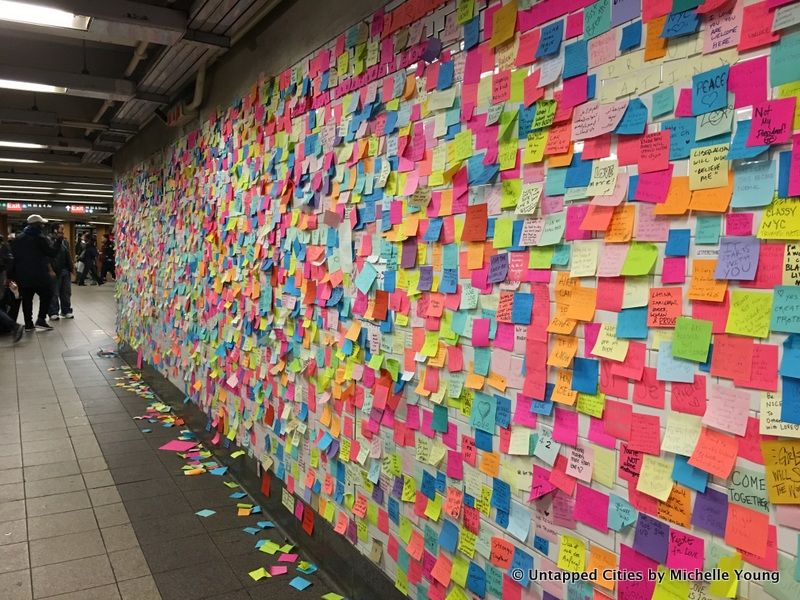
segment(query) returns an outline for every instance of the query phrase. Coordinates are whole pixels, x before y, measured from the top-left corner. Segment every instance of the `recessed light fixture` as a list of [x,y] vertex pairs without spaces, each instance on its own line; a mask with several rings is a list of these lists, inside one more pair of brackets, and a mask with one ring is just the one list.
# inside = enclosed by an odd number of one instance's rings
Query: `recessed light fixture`
[[0,20],[43,26],[76,29],[85,31],[89,28],[90,17],[77,15],[70,12],[29,3],[4,0],[0,0]]
[[0,140],[0,147],[4,147],[26,149],[42,149],[47,147],[43,144],[24,142],[20,142]]
[[34,164],[43,163],[43,161],[41,160],[28,159],[16,158],[0,157],[0,162],[24,163],[30,164]]

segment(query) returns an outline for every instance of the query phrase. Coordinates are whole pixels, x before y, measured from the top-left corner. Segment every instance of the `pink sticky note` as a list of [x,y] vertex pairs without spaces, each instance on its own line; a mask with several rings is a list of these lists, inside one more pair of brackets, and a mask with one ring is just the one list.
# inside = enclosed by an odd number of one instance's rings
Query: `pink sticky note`
[[737,63],[730,67],[728,82],[728,89],[735,94],[734,109],[753,105],[767,101],[767,56],[761,56],[750,60]]
[[608,532],[607,522],[608,518],[609,496],[584,485],[578,484],[576,490],[576,496],[573,514],[574,519],[604,533]]
[[159,447],[160,450],[182,452],[194,447],[197,445],[197,442],[177,440],[172,440]]
[[567,18],[565,38],[568,39],[579,36],[584,32],[584,15],[583,11],[580,11],[570,14]]
[[726,213],[726,225],[725,230],[727,235],[732,236],[749,236],[752,234],[753,218],[753,213]]
[[578,425],[578,416],[577,412],[558,407],[555,410],[554,426],[552,436],[555,441],[567,444],[573,446],[577,445]]
[[793,141],[789,175],[789,184],[788,191],[790,197],[800,196],[800,133],[793,135]]
[[636,200],[655,203],[663,203],[666,199],[672,179],[672,173],[674,164],[670,164],[669,168],[663,171],[659,171],[650,173],[645,173],[639,176],[634,196]]
[[761,3],[751,4],[743,8],[742,30],[739,45],[740,52],[751,49],[771,44],[779,39],[779,35],[772,31],[772,24],[774,19],[774,15],[769,9],[767,2],[759,2]]
[[529,501],[537,499],[555,490],[555,486],[549,481],[551,472],[547,469],[534,464],[533,470],[531,491],[529,497]]
[[746,142],[746,146],[754,146],[786,143],[791,139],[795,107],[797,99],[794,95],[790,97],[764,102],[754,106],[750,133]]
[[616,439],[604,431],[603,420],[590,417],[590,424],[588,438],[592,442],[607,448],[615,448],[616,444]]
[[486,318],[484,319],[474,319],[473,321],[472,342],[475,347],[484,347],[489,346],[489,341],[490,319]]
[[746,391],[711,383],[708,387],[706,412],[703,418],[703,424],[740,436],[744,436],[746,430],[750,403],[750,394]]
[[683,88],[679,91],[678,100],[675,109],[675,117],[692,117],[693,115],[691,105],[691,94],[692,92],[690,88]]
[[281,565],[275,565],[270,567],[270,573],[273,577],[274,576],[285,574],[288,572],[288,567]]
[[296,562],[298,558],[298,554],[290,554],[286,553],[288,554],[282,554],[278,559],[279,562],[286,562],[291,563]]
[[668,552],[667,559],[667,567],[674,569],[682,569],[687,570],[702,569],[704,561],[704,541],[702,538],[671,528],[670,531]]
[[686,272],[686,257],[665,257],[664,259],[662,271],[662,283],[667,284],[681,284],[685,282]]

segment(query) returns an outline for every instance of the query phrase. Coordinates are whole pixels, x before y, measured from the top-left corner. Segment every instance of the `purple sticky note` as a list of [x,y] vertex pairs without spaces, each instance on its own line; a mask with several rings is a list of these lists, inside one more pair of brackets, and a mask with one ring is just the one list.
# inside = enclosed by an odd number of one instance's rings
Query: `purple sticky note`
[[754,281],[759,260],[760,248],[760,239],[750,236],[725,236],[720,239],[719,255],[715,272],[715,279],[722,280],[739,280]]
[[415,237],[402,242],[401,268],[412,268],[416,265],[417,255],[417,242]]
[[701,528],[714,534],[720,537],[724,537],[727,518],[728,498],[726,494],[708,487],[704,493],[697,492],[691,520],[693,526]]
[[636,18],[641,14],[641,0],[615,0],[612,5],[611,10],[611,26],[615,27],[621,24]]
[[653,518],[643,513],[640,513],[636,527],[634,542],[634,549],[638,552],[662,564],[666,563],[666,559],[669,543],[669,530],[670,528],[668,524]]
[[427,43],[425,50],[422,55],[423,60],[430,63],[437,59],[440,55],[442,50],[442,42],[437,38],[430,38]]
[[499,283],[505,281],[508,273],[508,256],[505,252],[491,257],[490,262],[488,278],[488,283]]

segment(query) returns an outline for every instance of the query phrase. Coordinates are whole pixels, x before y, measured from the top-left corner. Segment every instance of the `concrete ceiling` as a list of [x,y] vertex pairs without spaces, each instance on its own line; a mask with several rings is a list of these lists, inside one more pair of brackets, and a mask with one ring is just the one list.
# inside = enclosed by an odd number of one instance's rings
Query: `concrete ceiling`
[[[8,89],[0,80],[0,212],[57,212],[79,205],[100,213],[111,212],[111,156],[155,116],[195,97],[195,81],[200,73],[285,0],[27,0],[17,13],[11,3],[0,0],[0,79],[38,84],[39,91]],[[87,29],[45,26],[8,20],[14,13],[28,20],[41,6],[89,18]],[[72,195],[96,188],[102,192],[92,195]]]

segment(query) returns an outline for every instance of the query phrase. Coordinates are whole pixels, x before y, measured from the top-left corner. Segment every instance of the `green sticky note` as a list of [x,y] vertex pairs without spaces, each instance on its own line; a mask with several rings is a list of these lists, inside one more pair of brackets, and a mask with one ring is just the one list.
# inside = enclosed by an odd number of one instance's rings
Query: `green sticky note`
[[499,218],[495,220],[494,229],[493,247],[498,249],[511,247],[513,242],[513,218]]
[[530,249],[530,255],[528,267],[532,269],[550,269],[552,265],[552,261],[554,249],[551,245],[550,247],[534,247]]
[[588,6],[584,10],[584,31],[586,39],[591,39],[600,35],[608,31],[611,26],[611,0],[600,0]]
[[672,356],[702,363],[706,362],[711,338],[713,322],[685,317],[677,317],[672,346]]
[[698,216],[695,233],[695,243],[702,245],[715,245],[719,243],[721,227],[721,217],[717,216]]
[[638,276],[647,275],[651,273],[658,257],[658,249],[655,244],[647,242],[634,242],[630,247],[624,263],[621,270],[621,275],[626,276]]
[[652,101],[653,105],[652,114],[654,118],[674,112],[674,88],[671,86],[654,93]]
[[773,45],[770,54],[770,86],[775,87],[798,80],[798,75],[797,66],[800,61],[800,32],[796,32],[789,35],[783,35],[778,43]]
[[373,354],[368,362],[368,366],[372,369],[377,371],[380,367],[383,361],[383,355],[379,353],[377,354]]

